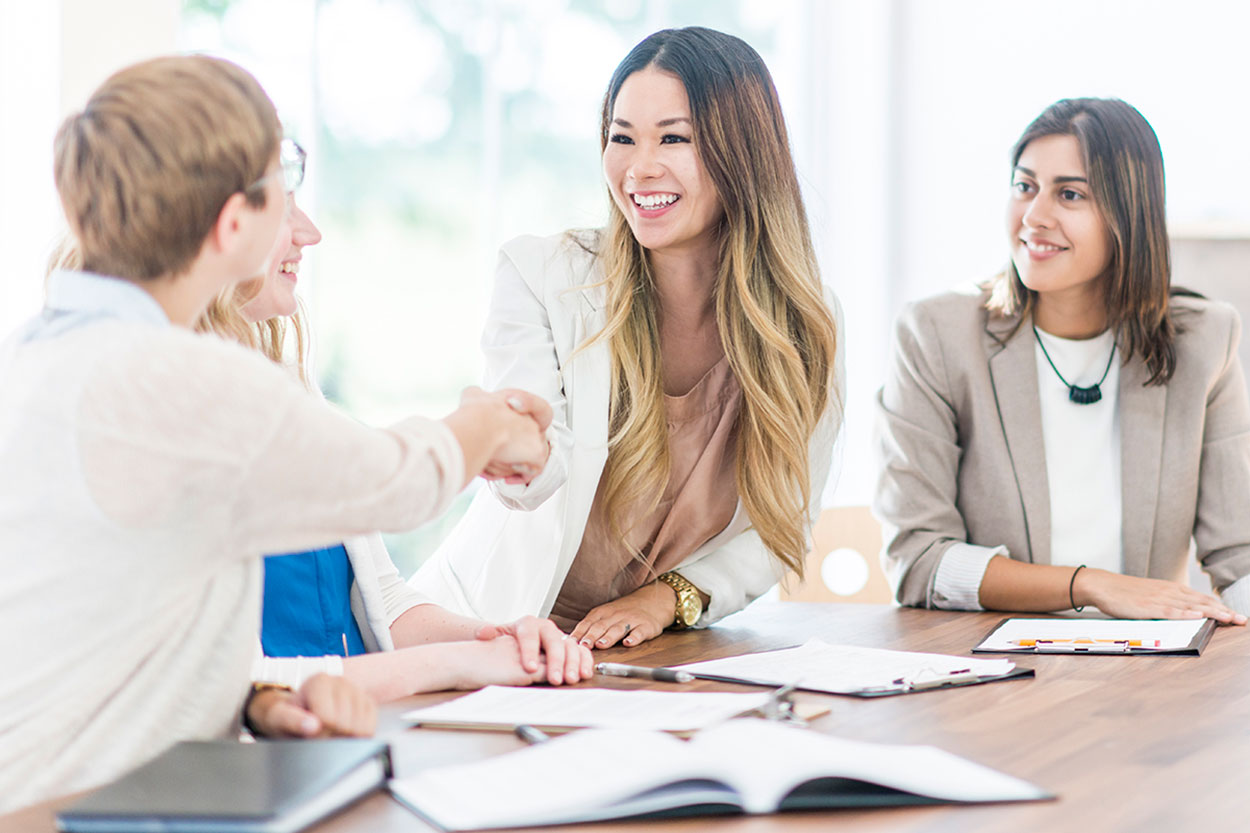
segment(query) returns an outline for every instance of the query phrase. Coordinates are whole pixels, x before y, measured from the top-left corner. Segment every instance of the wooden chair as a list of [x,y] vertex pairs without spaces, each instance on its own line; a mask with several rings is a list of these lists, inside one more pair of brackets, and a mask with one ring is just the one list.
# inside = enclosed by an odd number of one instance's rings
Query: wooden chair
[[[813,547],[806,557],[804,581],[791,571],[780,583],[780,600],[787,601],[843,602],[881,604],[891,603],[893,595],[880,565],[879,555],[882,545],[881,527],[866,506],[828,508],[823,511],[813,531]],[[866,579],[859,588],[855,579],[866,574]],[[826,575],[833,580],[833,588],[826,583]],[[825,561],[832,553],[834,557],[827,566]]]

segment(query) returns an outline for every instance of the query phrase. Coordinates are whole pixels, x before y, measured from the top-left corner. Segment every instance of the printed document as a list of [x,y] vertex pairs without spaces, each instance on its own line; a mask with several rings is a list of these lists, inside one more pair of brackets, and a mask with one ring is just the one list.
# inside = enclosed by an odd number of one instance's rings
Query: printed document
[[490,686],[479,691],[438,705],[405,713],[401,718],[414,724],[466,728],[510,728],[522,724],[545,728],[607,728],[687,732],[705,728],[761,707],[770,700],[768,692],[754,693],[669,692],[645,690],[581,689],[554,689]]
[[983,659],[937,654],[910,652],[832,644],[813,638],[801,646],[777,651],[755,653],[679,666],[675,668],[698,674],[711,674],[754,679],[783,685],[794,684],[803,690],[841,694],[852,694],[910,686],[920,687],[959,677],[996,678],[1009,674],[1016,666],[1007,659]]

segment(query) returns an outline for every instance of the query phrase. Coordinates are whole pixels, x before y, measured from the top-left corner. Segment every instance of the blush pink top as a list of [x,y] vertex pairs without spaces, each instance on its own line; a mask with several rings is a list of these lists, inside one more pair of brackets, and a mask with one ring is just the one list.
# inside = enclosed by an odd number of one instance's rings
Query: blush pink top
[[550,614],[554,621],[568,632],[593,608],[632,592],[661,574],[679,566],[689,555],[730,524],[738,504],[735,469],[736,459],[736,420],[742,392],[724,356],[685,395],[664,397],[669,436],[670,476],[662,498],[655,509],[641,517],[642,507],[626,512],[621,524],[626,540],[613,536],[603,505],[604,478],[600,481],[581,544]]

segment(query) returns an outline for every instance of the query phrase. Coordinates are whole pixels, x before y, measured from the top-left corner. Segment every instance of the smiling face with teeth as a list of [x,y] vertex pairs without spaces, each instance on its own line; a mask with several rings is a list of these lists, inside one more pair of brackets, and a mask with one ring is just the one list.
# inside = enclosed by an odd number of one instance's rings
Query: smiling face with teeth
[[1043,307],[1056,307],[1055,301],[1064,300],[1063,306],[1103,306],[1102,284],[1111,266],[1113,245],[1108,228],[1093,200],[1079,141],[1072,135],[1046,135],[1030,141],[1021,153],[1013,174],[1011,197],[1007,209],[1007,224],[1013,263],[1024,285],[1038,294],[1038,316],[1043,315]]
[[613,105],[611,126],[603,156],[604,175],[615,204],[624,215],[638,243],[652,252],[677,253],[686,252],[702,257],[717,249],[717,227],[723,212],[718,195],[694,144],[690,106],[685,88],[678,77],[650,66],[629,76],[621,86]]
[[257,294],[242,307],[242,314],[249,322],[256,323],[278,316],[289,316],[294,314],[298,308],[295,292],[302,252],[305,247],[315,245],[321,240],[320,232],[313,222],[296,204],[293,195],[288,195],[289,210],[287,220],[271,254],[263,285]]

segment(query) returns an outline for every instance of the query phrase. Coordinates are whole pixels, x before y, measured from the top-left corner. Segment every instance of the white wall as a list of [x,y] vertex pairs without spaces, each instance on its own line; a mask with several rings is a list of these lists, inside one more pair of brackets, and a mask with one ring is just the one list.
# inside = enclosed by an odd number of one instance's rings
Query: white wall
[[908,1],[904,5],[899,176],[905,195],[897,221],[897,243],[904,253],[900,281],[903,297],[913,297],[994,271],[1006,259],[1002,212],[1008,192],[1008,150],[1025,125],[1048,104],[1065,96],[1116,96],[1136,106],[1156,129],[1167,164],[1169,219],[1185,224],[1250,221],[1250,170],[1244,163],[1250,135],[1250,111],[1244,101],[1250,86],[1250,54],[1243,45],[1250,9],[1245,3],[1193,0],[1182,4],[1165,0],[1055,0],[1043,6],[985,0]]
[[1014,140],[1045,106],[1063,97],[1115,96],[1137,106],[1158,132],[1167,167],[1170,222],[1188,230],[1250,226],[1250,170],[1243,162],[1250,144],[1250,109],[1243,103],[1250,88],[1250,52],[1243,47],[1250,6],[1223,0],[1053,0],[1045,5],[1001,0],[834,0],[826,34],[833,77],[825,142],[832,159],[814,187],[830,207],[824,242],[826,276],[838,290],[846,307],[851,390],[844,470],[836,497],[838,504],[868,502],[873,478],[869,411],[886,366],[892,321],[902,303],[993,275],[1007,258],[1003,214],[1009,180],[1008,155]]
[[[824,273],[843,301],[850,390],[841,477],[830,501],[865,504],[872,488],[871,402],[886,369],[891,321],[902,302],[991,275],[1006,259],[1002,227],[1009,147],[1026,124],[1047,104],[1066,95],[1115,95],[1138,106],[1158,131],[1168,166],[1170,215],[1175,225],[1250,228],[1250,171],[1242,162],[1250,135],[1250,109],[1242,103],[1250,83],[1250,52],[1242,48],[1250,7],[1231,0],[1054,0],[1044,6],[1013,0],[800,0],[778,5],[779,55],[770,61],[782,93]],[[60,224],[51,183],[51,139],[58,120],[112,70],[140,58],[179,46],[179,0],[0,0],[0,244],[7,256],[0,277],[0,331],[6,331],[37,308],[45,253]],[[310,122],[316,103],[281,83],[280,69],[294,62],[307,78],[311,33],[291,32],[269,66],[256,67],[291,122]],[[275,0],[270,12],[301,21],[312,0]],[[266,44],[274,37],[270,16],[241,22]],[[486,261],[498,240],[483,241]],[[316,181],[304,193],[315,202]]]
[[51,145],[58,115],[59,61],[59,9],[56,3],[0,2],[0,250],[5,254],[0,269],[0,337],[37,310],[42,290],[42,272],[48,246],[57,227],[60,211],[52,188]]
[[52,178],[52,141],[61,118],[84,103],[91,91],[112,72],[139,59],[171,51],[176,47],[180,6],[179,0],[125,0],[119,3],[96,0],[28,0],[0,0],[0,250],[6,254],[0,274],[0,336],[38,311],[42,295],[42,278],[47,256],[63,226]]

